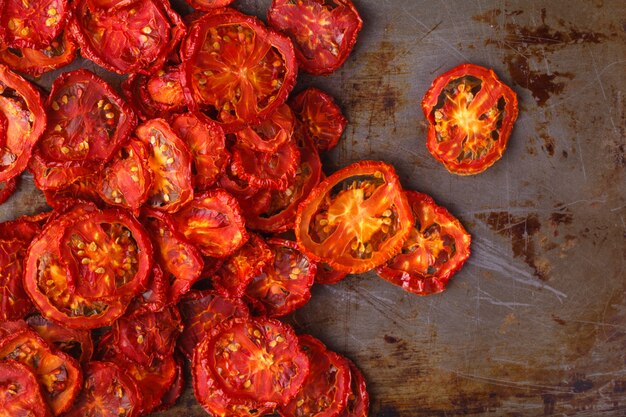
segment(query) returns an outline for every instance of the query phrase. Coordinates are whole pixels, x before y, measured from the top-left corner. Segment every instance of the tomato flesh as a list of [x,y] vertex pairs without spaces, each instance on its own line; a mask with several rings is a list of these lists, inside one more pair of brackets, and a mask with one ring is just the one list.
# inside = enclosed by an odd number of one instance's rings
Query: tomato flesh
[[69,9],[67,0],[5,0],[0,5],[0,27],[2,31],[0,35],[10,46],[40,48],[47,47],[59,34],[65,25]]
[[39,386],[35,375],[29,367],[18,362],[12,361],[0,361],[0,416],[7,417],[50,417],[50,412],[47,405],[44,401],[41,390]]
[[27,47],[15,48],[9,47],[0,41],[0,61],[8,66],[15,71],[36,77],[40,76],[44,73],[57,69],[69,64],[75,59],[77,52],[77,45],[65,30],[47,46],[40,48],[33,48]]
[[86,330],[81,330],[71,329],[49,320],[40,315],[32,315],[27,318],[26,321],[30,327],[46,341],[57,349],[71,356],[76,359],[81,363],[86,363],[90,361],[94,348],[91,333]]

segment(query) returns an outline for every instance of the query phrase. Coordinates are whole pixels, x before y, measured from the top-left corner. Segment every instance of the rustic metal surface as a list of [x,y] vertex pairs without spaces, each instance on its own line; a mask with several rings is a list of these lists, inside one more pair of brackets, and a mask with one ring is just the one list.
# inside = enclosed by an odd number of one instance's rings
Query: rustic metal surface
[[[368,273],[346,279],[337,285],[314,288],[312,301],[290,319],[300,332],[310,332],[357,363],[367,377],[372,403],[372,417],[469,416],[626,416],[626,187],[624,87],[626,83],[626,3],[617,0],[505,1],[354,0],[365,21],[357,47],[345,66],[331,77],[301,77],[299,88],[313,84],[334,94],[350,121],[343,142],[327,157],[327,173],[361,159],[380,159],[395,164],[406,187],[427,192],[458,216],[473,235],[472,257],[443,294],[424,298],[410,295]],[[425,146],[426,127],[419,103],[434,76],[465,61],[492,67],[520,95],[521,112],[504,158],[480,176],[465,178],[451,175],[429,155]],[[40,210],[45,204],[27,176],[19,192],[0,208],[0,220]],[[189,386],[180,402],[170,411],[155,414],[159,416],[204,416]],[[243,10],[263,16],[270,1],[247,0],[237,3]]]

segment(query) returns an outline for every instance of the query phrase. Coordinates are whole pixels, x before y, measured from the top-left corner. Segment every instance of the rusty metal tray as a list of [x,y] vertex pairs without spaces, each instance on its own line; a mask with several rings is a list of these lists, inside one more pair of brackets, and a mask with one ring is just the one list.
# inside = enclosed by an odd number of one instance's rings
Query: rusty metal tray
[[[302,332],[311,333],[355,361],[364,372],[371,395],[372,417],[467,416],[626,416],[626,161],[626,116],[624,90],[626,83],[626,3],[612,0],[492,1],[353,0],[364,17],[364,27],[353,55],[339,71],[328,77],[300,77],[299,89],[313,84],[335,95],[351,122],[341,143],[328,157],[325,166],[327,173],[361,159],[379,159],[395,164],[405,187],[427,192],[457,215],[473,235],[472,257],[443,294],[423,298],[411,295],[369,273],[349,278],[334,286],[314,287],[312,301],[288,319]],[[436,75],[465,61],[492,67],[520,96],[521,112],[504,158],[483,174],[468,178],[451,175],[429,155],[425,145],[426,125],[420,107],[421,98]],[[27,175],[17,195],[0,207],[0,221],[44,209],[45,202]],[[189,386],[175,408],[155,416],[205,416]],[[263,17],[269,0],[236,2],[240,9]],[[44,86],[52,77],[41,79]]]

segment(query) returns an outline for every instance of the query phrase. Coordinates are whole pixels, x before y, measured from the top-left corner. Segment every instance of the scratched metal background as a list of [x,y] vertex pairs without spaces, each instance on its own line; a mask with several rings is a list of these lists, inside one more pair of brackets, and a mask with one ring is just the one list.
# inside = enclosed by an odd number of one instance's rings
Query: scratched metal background
[[[420,299],[369,274],[349,278],[335,286],[315,287],[312,301],[289,319],[300,331],[316,335],[334,349],[353,359],[365,373],[372,401],[372,417],[460,416],[626,416],[626,164],[625,160],[626,2],[615,0],[492,1],[478,0],[354,0],[365,22],[354,53],[342,69],[329,77],[302,77],[298,89],[313,84],[334,94],[350,121],[343,142],[327,157],[327,173],[361,159],[380,159],[395,164],[406,187],[427,192],[461,219],[473,236],[472,257],[443,294]],[[434,76],[465,61],[492,67],[520,95],[521,112],[503,160],[479,176],[466,178],[450,175],[428,153],[424,142],[426,127],[419,103]],[[27,176],[18,194],[0,208],[0,220],[41,210],[46,204]],[[180,402],[169,411],[155,414],[159,416],[204,416],[189,386]],[[264,17],[269,0],[236,2],[244,10]]]

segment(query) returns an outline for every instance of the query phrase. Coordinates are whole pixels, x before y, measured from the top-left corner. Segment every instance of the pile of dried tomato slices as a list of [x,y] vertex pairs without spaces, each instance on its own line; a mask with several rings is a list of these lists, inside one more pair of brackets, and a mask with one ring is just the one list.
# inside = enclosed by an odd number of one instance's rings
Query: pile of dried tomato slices
[[[228,7],[229,0],[187,0],[196,10],[182,17],[161,0],[6,0],[0,3],[0,170],[0,204],[14,192],[19,176],[28,168],[53,211],[0,223],[0,408],[15,416],[138,416],[173,406],[185,386],[183,364],[189,359],[196,399],[213,416],[260,416],[276,412],[282,416],[367,417],[369,401],[364,378],[354,364],[310,335],[297,335],[290,326],[278,320],[308,302],[312,284],[333,284],[348,275],[375,269],[381,277],[421,296],[440,292],[469,256],[470,237],[458,220],[424,194],[403,190],[393,166],[377,161],[361,161],[324,177],[319,154],[335,147],[347,123],[331,96],[312,87],[290,98],[299,69],[315,75],[331,73],[343,64],[355,43],[362,22],[351,0],[274,0],[268,14],[268,24]],[[87,69],[69,70],[55,79],[50,92],[43,92],[22,76],[36,76],[72,63],[79,48],[81,55],[109,71],[127,76],[120,91]]]

